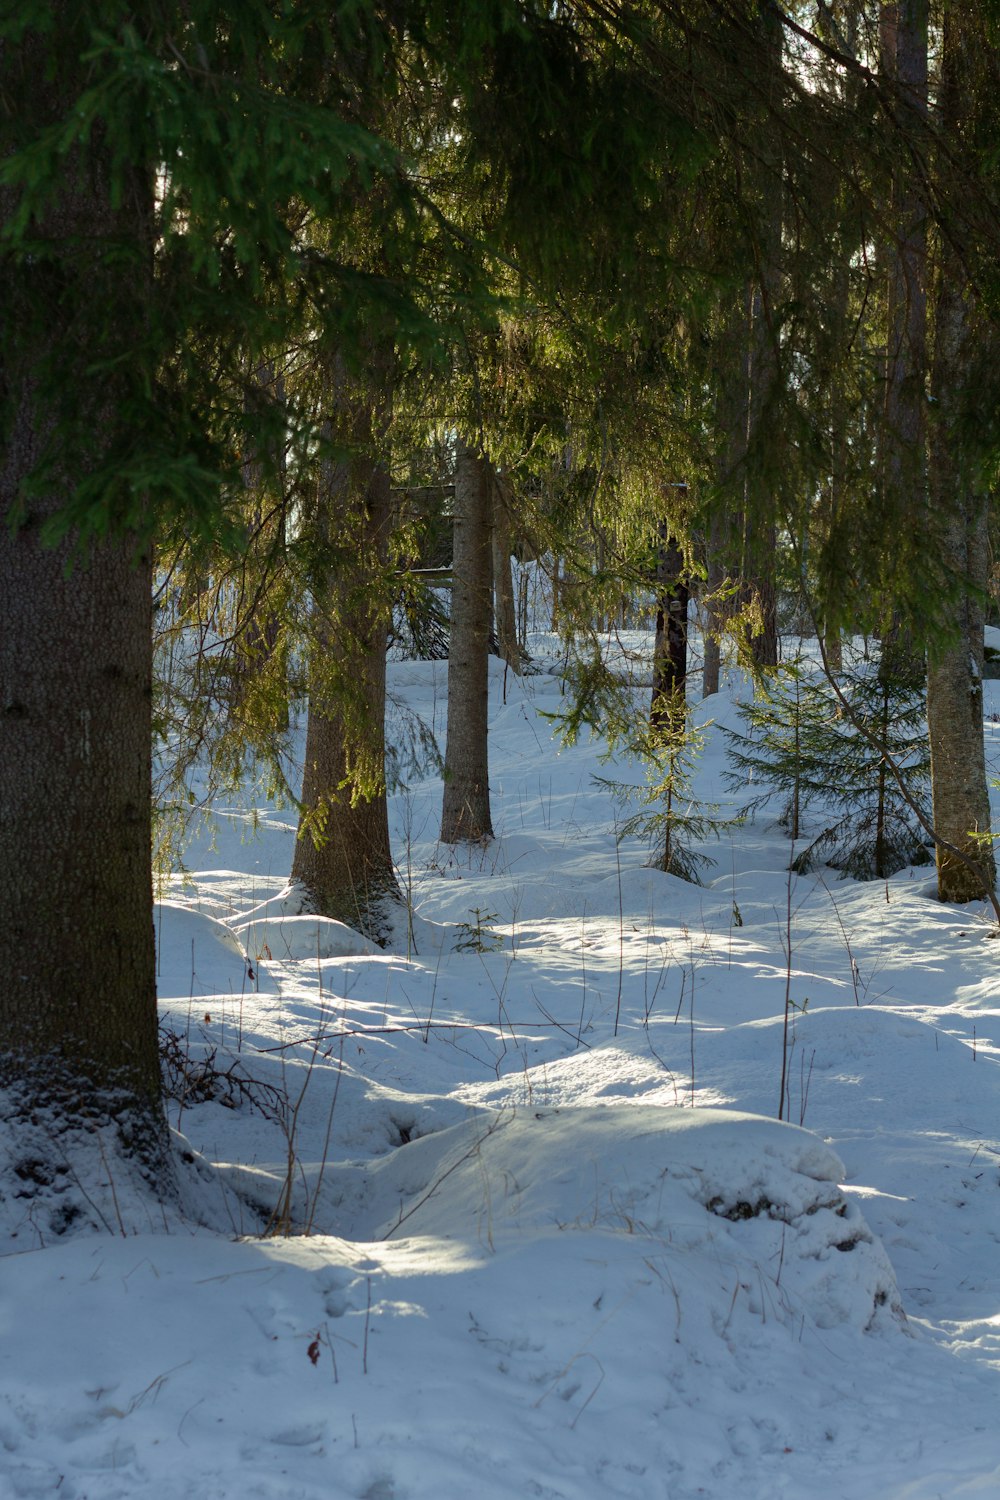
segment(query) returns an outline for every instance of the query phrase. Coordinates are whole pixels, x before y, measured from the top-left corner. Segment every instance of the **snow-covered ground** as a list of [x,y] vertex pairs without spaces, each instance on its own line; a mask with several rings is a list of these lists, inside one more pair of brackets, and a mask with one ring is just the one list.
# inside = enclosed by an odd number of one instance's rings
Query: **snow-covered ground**
[[[865,886],[823,875],[788,876],[789,840],[765,819],[725,831],[701,888],[646,868],[647,850],[615,839],[616,807],[591,778],[610,774],[597,741],[559,751],[544,715],[560,709],[560,676],[548,669],[520,684],[492,664],[491,781],[496,842],[468,852],[437,845],[441,781],[417,780],[393,799],[395,850],[415,921],[392,955],[371,948],[335,923],[280,916],[295,827],[291,811],[220,806],[158,910],[161,1005],[184,1067],[212,1058],[214,1098],[173,1097],[168,1115],[193,1158],[191,1200],[205,1222],[138,1221],[119,1203],[127,1233],[55,1238],[26,1218],[0,1282],[0,1496],[95,1500],[606,1500],[917,1500],[1000,1495],[1000,953],[983,910],[938,905],[926,868]],[[394,663],[392,697],[444,730],[446,663]],[[719,722],[708,728],[697,792],[728,807]],[[731,690],[709,705],[715,721],[736,723]],[[554,641],[535,639],[540,665],[555,665]],[[784,1059],[786,1121],[776,1121]]]

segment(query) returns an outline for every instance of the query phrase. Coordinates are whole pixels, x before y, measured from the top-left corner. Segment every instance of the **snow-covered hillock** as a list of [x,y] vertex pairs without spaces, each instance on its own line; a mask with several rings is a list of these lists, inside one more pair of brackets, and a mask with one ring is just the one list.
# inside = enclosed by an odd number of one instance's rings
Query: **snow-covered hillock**
[[685,1110],[636,1105],[626,1108],[509,1109],[424,1138],[369,1166],[361,1213],[348,1216],[352,1237],[380,1239],[398,1235],[469,1239],[488,1244],[550,1232],[598,1231],[641,1236],[669,1259],[675,1276],[692,1261],[713,1264],[719,1273],[718,1294],[746,1297],[753,1312],[765,1297],[775,1308],[824,1328],[846,1323],[867,1330],[883,1309],[900,1309],[891,1265],[857,1209],[838,1189],[845,1170],[835,1154],[810,1132],[761,1117],[714,1109]]

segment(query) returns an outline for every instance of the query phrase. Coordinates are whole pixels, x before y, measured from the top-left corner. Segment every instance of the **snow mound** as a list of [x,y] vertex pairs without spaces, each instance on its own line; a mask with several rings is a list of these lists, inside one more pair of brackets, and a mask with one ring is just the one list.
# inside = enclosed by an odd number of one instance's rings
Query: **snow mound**
[[274,917],[266,916],[239,923],[232,929],[245,944],[249,954],[256,959],[292,960],[323,959],[377,954],[381,952],[377,945],[342,922],[316,915],[286,915]]
[[[463,1123],[411,1141],[387,1157],[361,1164],[303,1165],[300,1185],[314,1230],[368,1241],[413,1238],[460,1242],[489,1248],[578,1232],[638,1237],[679,1267],[692,1261],[721,1268],[728,1296],[743,1291],[758,1311],[763,1298],[779,1305],[789,1325],[804,1318],[821,1330],[845,1324],[861,1331],[902,1318],[893,1269],[858,1208],[838,1188],[845,1171],[838,1157],[811,1132],[762,1117],[724,1110],[687,1110],[631,1105],[484,1111]],[[256,1202],[266,1199],[267,1168],[258,1168]]]
[[220,921],[176,903],[162,901],[155,904],[154,916],[157,950],[157,992],[161,1000],[187,1000],[195,995],[200,998],[249,993],[277,993],[277,987],[266,972],[248,960],[245,950],[230,928]]

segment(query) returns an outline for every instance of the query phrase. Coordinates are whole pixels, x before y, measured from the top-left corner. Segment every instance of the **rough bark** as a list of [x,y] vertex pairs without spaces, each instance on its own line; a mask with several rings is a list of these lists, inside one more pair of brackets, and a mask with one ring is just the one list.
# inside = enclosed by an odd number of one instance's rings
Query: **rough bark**
[[485,458],[460,439],[456,461],[454,511],[454,571],[448,675],[447,739],[441,832],[442,843],[485,842],[493,838],[488,779],[488,652],[491,611],[491,575],[489,475]]
[[[78,1110],[99,1112],[99,1099],[132,1098],[155,1114],[159,1088],[150,859],[151,569],[131,538],[100,544],[67,576],[68,547],[43,547],[39,528],[59,506],[58,495],[37,503],[28,522],[13,536],[0,527],[0,886],[0,1084],[22,1079],[36,1102],[54,1095]],[[14,443],[0,481],[5,511],[22,462],[33,458],[32,430],[40,419],[29,396],[18,403]]]
[[[996,885],[996,868],[992,845],[977,841],[973,835],[989,833],[990,811],[984,744],[982,668],[983,660],[983,613],[978,600],[968,595],[959,609],[959,637],[954,643],[935,650],[928,661],[927,712],[931,759],[933,823],[936,834],[963,852],[971,864],[940,845],[937,850],[938,897],[944,902],[962,902],[981,898]],[[944,542],[945,560],[975,584],[979,575],[984,587],[987,555],[986,497],[968,493],[962,513],[951,519]],[[933,491],[955,476],[953,466],[944,456],[935,456],[932,472]]]
[[385,418],[372,398],[352,388],[340,370],[331,383],[330,436],[350,445],[351,458],[330,458],[322,464],[312,525],[318,561],[313,583],[314,634],[300,824],[291,875],[308,910],[345,922],[382,945],[389,939],[393,906],[401,903],[389,838],[385,772],[385,666],[389,613],[384,580],[391,511],[389,474],[377,459],[377,438]]
[[[987,497],[974,483],[968,454],[963,451],[959,398],[970,363],[973,296],[959,255],[948,242],[942,246],[934,308],[933,419],[930,434],[930,506],[940,530],[942,563],[962,587],[955,637],[931,650],[928,671],[927,715],[931,754],[933,821],[936,834],[962,852],[964,860],[940,845],[937,850],[938,895],[942,901],[959,902],[980,898],[997,882],[992,844],[977,842],[972,835],[989,831],[990,816],[983,729],[983,608],[988,560]],[[950,11],[945,19],[940,113],[942,130],[956,140],[968,114],[971,73],[968,38],[960,11]]]
[[[0,389],[7,395],[9,424],[0,454],[0,1003],[0,1083],[25,1131],[40,1126],[54,1153],[103,1124],[114,1123],[114,1147],[137,1165],[141,1179],[162,1195],[175,1190],[160,1096],[151,869],[151,568],[149,554],[130,533],[85,546],[74,559],[75,534],[56,547],[44,544],[43,529],[61,512],[82,474],[53,471],[26,500],[22,488],[56,432],[48,382],[56,355],[91,433],[89,462],[99,467],[121,434],[118,402],[126,389],[112,376],[95,383],[88,369],[122,333],[111,312],[139,327],[151,268],[151,196],[146,175],[136,171],[122,200],[113,202],[103,150],[92,141],[68,156],[59,190],[38,230],[45,252],[18,265],[9,253],[0,261],[5,337],[0,346]],[[62,117],[75,97],[77,58],[53,51],[62,39],[60,18],[50,43],[32,35],[0,47],[0,93],[37,127]],[[59,314],[39,323],[37,298],[46,290]],[[108,240],[135,252],[107,266],[104,253]],[[0,222],[6,223],[14,207],[14,192],[0,189]],[[36,1178],[23,1184],[26,1193],[44,1185]],[[22,517],[16,529],[7,524],[12,510]]]

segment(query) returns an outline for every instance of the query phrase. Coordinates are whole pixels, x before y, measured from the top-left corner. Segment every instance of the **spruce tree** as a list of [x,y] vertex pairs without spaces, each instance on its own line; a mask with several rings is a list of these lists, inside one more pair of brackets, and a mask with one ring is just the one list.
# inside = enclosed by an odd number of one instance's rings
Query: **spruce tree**
[[[741,809],[744,817],[780,798],[779,821],[794,842],[802,837],[808,810],[827,823],[793,859],[791,867],[801,874],[823,863],[857,879],[884,879],[908,865],[927,863],[930,857],[924,832],[910,803],[926,814],[929,774],[922,686],[919,682],[903,683],[868,660],[848,664],[836,683],[849,708],[844,713],[838,694],[825,676],[797,663],[775,678],[758,686],[754,698],[739,707],[745,730],[726,730],[729,764],[725,782],[734,792],[752,793]],[[903,773],[903,792],[888,764],[888,756]]]

